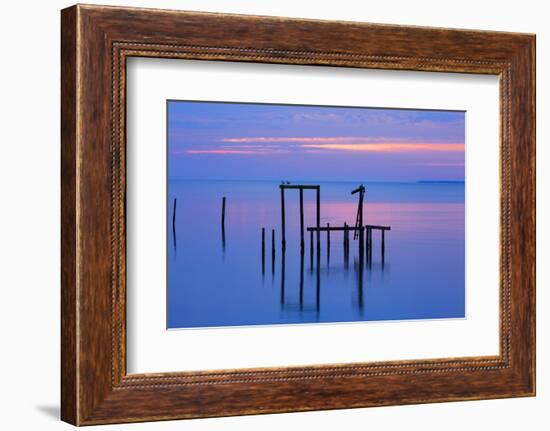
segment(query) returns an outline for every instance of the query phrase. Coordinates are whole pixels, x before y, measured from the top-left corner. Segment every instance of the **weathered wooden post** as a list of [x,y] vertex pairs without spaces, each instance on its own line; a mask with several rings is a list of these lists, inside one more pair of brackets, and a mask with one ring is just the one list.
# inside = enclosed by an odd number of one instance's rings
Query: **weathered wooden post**
[[303,189],[301,188],[299,189],[300,207],[300,224],[301,244],[301,252],[303,255],[305,246],[304,243],[304,218],[303,197]]
[[173,214],[172,221],[173,231],[175,231],[175,224],[176,216],[177,202],[177,198],[174,198],[173,205]]
[[262,227],[262,273],[264,273],[265,269],[265,228]]
[[274,267],[275,255],[275,231],[276,230],[272,229],[271,243],[272,247],[272,268]]
[[381,232],[381,252],[382,264],[384,264],[385,258],[385,229],[382,229]]
[[366,255],[367,261],[369,260],[370,256],[369,257],[370,243],[370,234],[371,230],[368,226],[366,229],[365,242],[366,240]]
[[320,310],[320,253],[317,253],[317,257],[316,278],[316,311],[319,312]]
[[353,239],[358,240],[358,244],[359,258],[362,261],[364,257],[364,239],[365,233],[364,229],[363,208],[363,204],[365,192],[365,188],[362,183],[355,189],[351,193],[352,195],[358,193],[359,196],[356,219],[354,230],[354,234]]
[[359,249],[360,255],[362,258],[363,254],[364,239],[363,218],[363,201],[364,191],[362,188],[360,192],[360,196],[359,221]]
[[369,228],[365,227],[365,250],[364,254],[365,254],[367,261],[368,259],[368,250],[367,245],[368,243],[371,247],[372,245],[372,228]]
[[316,191],[316,214],[317,234],[317,253],[320,253],[320,186],[317,186]]
[[344,241],[344,256],[346,253],[346,226],[347,226],[345,222],[344,225],[344,235],[343,233]]
[[364,261],[360,257],[359,261],[358,280],[358,304],[361,311],[364,307],[363,294],[363,283]]
[[348,230],[347,223],[344,223],[344,248],[345,253],[347,253],[348,245]]
[[313,230],[311,230],[310,233],[310,253],[311,267],[313,267]]
[[369,228],[368,231],[369,243],[368,254],[368,258],[371,263],[372,261],[372,253],[373,243],[372,232],[372,228]]
[[283,248],[283,250],[281,254],[281,283],[280,300],[281,306],[284,306],[285,300],[285,267],[286,253]]
[[303,301],[304,281],[304,254],[303,252],[300,256],[300,278],[299,295],[299,299],[300,309],[302,309],[303,305]]
[[372,257],[373,241],[373,235],[372,230],[371,228],[370,237],[370,249],[371,259]]
[[222,199],[222,212],[221,223],[222,231],[226,230],[225,229],[225,213],[226,203],[226,199],[225,195]]
[[176,222],[175,224],[176,218],[177,198],[174,198],[173,209],[172,226],[173,234],[174,248],[176,248]]
[[349,257],[349,253],[350,241],[349,227],[347,223],[345,223],[345,252],[347,257]]
[[282,242],[282,249],[286,251],[286,244],[285,223],[285,208],[284,193],[284,189],[282,185],[280,186],[281,194],[281,214]]
[[327,258],[330,254],[330,223],[327,222]]
[[365,256],[364,239],[364,232],[362,232],[366,229],[362,225],[358,228],[360,229],[359,238],[359,258],[360,262],[363,262]]

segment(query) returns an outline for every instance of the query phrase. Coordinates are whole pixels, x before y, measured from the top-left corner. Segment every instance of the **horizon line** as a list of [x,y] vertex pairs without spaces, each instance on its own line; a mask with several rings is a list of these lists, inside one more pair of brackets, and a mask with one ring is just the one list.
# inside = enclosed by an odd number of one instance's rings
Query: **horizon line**
[[309,180],[295,179],[291,180],[271,179],[230,179],[208,178],[167,178],[167,181],[205,181],[225,182],[229,181],[240,182],[275,182],[280,183],[284,181],[290,181],[291,184],[310,183],[384,183],[407,184],[430,183],[465,183],[465,180],[428,179],[406,181],[398,180],[393,181],[391,180]]

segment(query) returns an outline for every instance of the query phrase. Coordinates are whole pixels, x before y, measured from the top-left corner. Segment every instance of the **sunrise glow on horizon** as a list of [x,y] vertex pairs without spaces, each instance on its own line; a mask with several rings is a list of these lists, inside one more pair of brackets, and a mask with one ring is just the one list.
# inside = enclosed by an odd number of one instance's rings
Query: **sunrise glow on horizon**
[[431,180],[464,181],[465,127],[465,113],[456,111],[438,111],[258,104],[169,101],[168,106],[168,157],[170,178],[195,179],[241,179],[248,178],[274,180],[285,178],[315,181],[412,181]]

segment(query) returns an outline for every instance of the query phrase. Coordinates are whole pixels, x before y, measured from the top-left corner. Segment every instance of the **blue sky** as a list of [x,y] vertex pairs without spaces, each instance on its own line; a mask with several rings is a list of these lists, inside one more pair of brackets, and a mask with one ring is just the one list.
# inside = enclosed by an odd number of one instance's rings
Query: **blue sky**
[[456,111],[438,111],[284,105],[168,101],[168,158],[169,178],[194,179],[344,181],[377,181],[464,180],[465,113]]

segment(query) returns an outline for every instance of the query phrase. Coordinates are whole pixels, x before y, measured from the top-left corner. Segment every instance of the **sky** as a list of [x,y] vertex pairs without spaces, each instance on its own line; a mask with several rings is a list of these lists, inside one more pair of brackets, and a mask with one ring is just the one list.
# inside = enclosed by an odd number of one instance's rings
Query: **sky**
[[464,111],[439,111],[295,105],[256,104],[212,102],[168,101],[167,133],[168,137],[168,174],[170,179],[311,181],[398,182],[435,181],[464,181],[465,115]]

